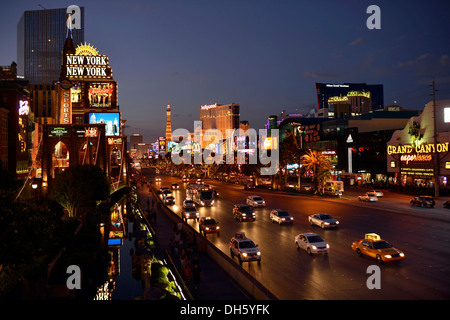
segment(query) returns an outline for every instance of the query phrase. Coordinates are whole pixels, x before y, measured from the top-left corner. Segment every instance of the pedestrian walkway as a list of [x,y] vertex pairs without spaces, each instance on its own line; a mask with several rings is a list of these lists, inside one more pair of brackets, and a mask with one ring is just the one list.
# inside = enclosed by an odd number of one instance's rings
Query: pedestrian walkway
[[[159,199],[153,199],[153,195],[149,192],[147,186],[138,190],[138,195],[141,208],[146,213],[148,205],[153,213],[149,215],[152,219],[148,219],[154,231],[157,240],[156,245],[159,249],[166,250],[170,255],[180,275],[182,275],[191,294],[195,300],[250,300],[253,298],[248,296],[230,276],[213,260],[206,253],[199,251],[195,244],[194,235],[182,234],[178,232],[178,226],[160,209],[158,209]],[[198,262],[201,272],[200,279],[197,283],[193,273],[190,279],[186,279],[183,267],[189,262],[181,260],[183,256],[187,256],[187,260],[191,262],[190,265],[193,269],[193,263],[198,257]],[[181,246],[175,243],[180,239],[183,241]]]

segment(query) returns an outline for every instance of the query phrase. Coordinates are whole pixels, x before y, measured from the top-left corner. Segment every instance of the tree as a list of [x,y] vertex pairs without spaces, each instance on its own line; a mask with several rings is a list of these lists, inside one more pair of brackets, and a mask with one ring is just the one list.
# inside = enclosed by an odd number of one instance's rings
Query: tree
[[110,192],[110,185],[106,176],[103,170],[93,165],[77,165],[68,168],[58,175],[52,183],[50,195],[56,201],[66,209],[69,217],[74,217],[81,218],[85,216],[89,210],[93,210],[97,201],[101,201],[106,199]]
[[298,163],[300,159],[300,154],[298,145],[297,140],[292,133],[287,135],[280,144],[279,158],[279,168],[278,173],[280,177],[280,184],[283,188],[286,184],[288,170],[286,168],[287,165]]
[[327,157],[323,156],[321,152],[314,150],[308,150],[305,156],[302,161],[306,171],[312,172],[314,181],[314,186],[315,192],[319,191],[319,188],[323,187],[326,180],[330,178],[333,167],[332,163]]

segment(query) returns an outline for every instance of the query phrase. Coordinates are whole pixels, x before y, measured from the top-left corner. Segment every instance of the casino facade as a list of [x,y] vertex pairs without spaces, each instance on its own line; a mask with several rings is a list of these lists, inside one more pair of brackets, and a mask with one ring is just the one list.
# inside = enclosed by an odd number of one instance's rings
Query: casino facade
[[48,186],[58,173],[70,166],[80,164],[91,164],[99,167],[107,173],[116,189],[127,178],[126,171],[126,137],[122,134],[121,115],[117,101],[117,84],[114,80],[108,57],[100,54],[94,46],[84,43],[75,48],[72,40],[71,33],[69,32],[64,46],[60,77],[56,85],[58,102],[55,123],[43,125],[42,134],[42,150],[40,159],[43,191],[46,191]]
[[421,115],[410,118],[405,127],[401,130],[395,131],[387,144],[387,170],[395,175],[401,185],[411,185],[427,187],[435,187],[436,180],[439,184],[439,189],[448,188],[448,180],[450,176],[450,100],[444,100],[440,101],[430,102],[426,105]]

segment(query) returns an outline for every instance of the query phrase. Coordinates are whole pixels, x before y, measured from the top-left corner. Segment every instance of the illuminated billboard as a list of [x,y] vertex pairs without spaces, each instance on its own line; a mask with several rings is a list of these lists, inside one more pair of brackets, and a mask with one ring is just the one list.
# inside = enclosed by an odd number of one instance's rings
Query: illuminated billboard
[[98,113],[89,113],[89,124],[106,124],[105,129],[105,135],[108,136],[119,136],[120,134],[120,113],[116,112],[106,113],[108,112],[100,112]]
[[90,108],[108,108],[115,107],[115,82],[90,82],[88,88],[88,103]]

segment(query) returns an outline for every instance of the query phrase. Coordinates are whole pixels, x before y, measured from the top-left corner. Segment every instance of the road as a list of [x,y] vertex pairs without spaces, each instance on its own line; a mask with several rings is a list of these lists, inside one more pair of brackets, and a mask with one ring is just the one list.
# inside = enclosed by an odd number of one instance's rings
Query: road
[[[391,212],[392,206],[383,203],[383,198],[377,203],[361,203],[356,200],[329,200],[321,198],[266,191],[245,191],[242,186],[210,180],[204,180],[221,194],[213,207],[199,207],[200,216],[210,216],[219,221],[221,229],[220,237],[214,234],[206,236],[211,242],[225,253],[229,254],[228,242],[235,233],[242,231],[257,244],[262,253],[262,260],[260,266],[256,262],[244,263],[243,267],[277,296],[280,300],[317,299],[323,300],[368,299],[450,299],[450,278],[448,262],[450,251],[450,223]],[[377,265],[376,261],[365,257],[358,257],[351,247],[352,241],[362,238],[369,232],[378,233],[391,244],[405,252],[406,259],[400,262],[380,265],[381,273],[381,289],[368,289],[366,283],[369,276],[366,269],[371,265]],[[315,232],[327,241],[330,246],[330,254],[309,256],[305,251],[298,251],[294,244],[294,236],[304,232]],[[266,202],[266,208],[256,208],[256,222],[239,222],[232,217],[232,206],[237,203],[244,203],[247,196],[255,194],[262,196]],[[337,229],[326,230],[310,225],[307,219],[308,215],[326,211],[341,222]],[[159,175],[163,181],[154,183],[154,187],[169,186],[176,181],[182,189],[174,191],[176,205],[172,207],[173,211],[180,214],[182,203],[185,197],[184,185],[178,177]],[[288,211],[295,219],[293,225],[280,225],[271,223],[268,212],[275,208],[281,208]],[[198,222],[189,219],[189,224],[198,230]],[[416,208],[400,207],[394,210],[416,210]]]

